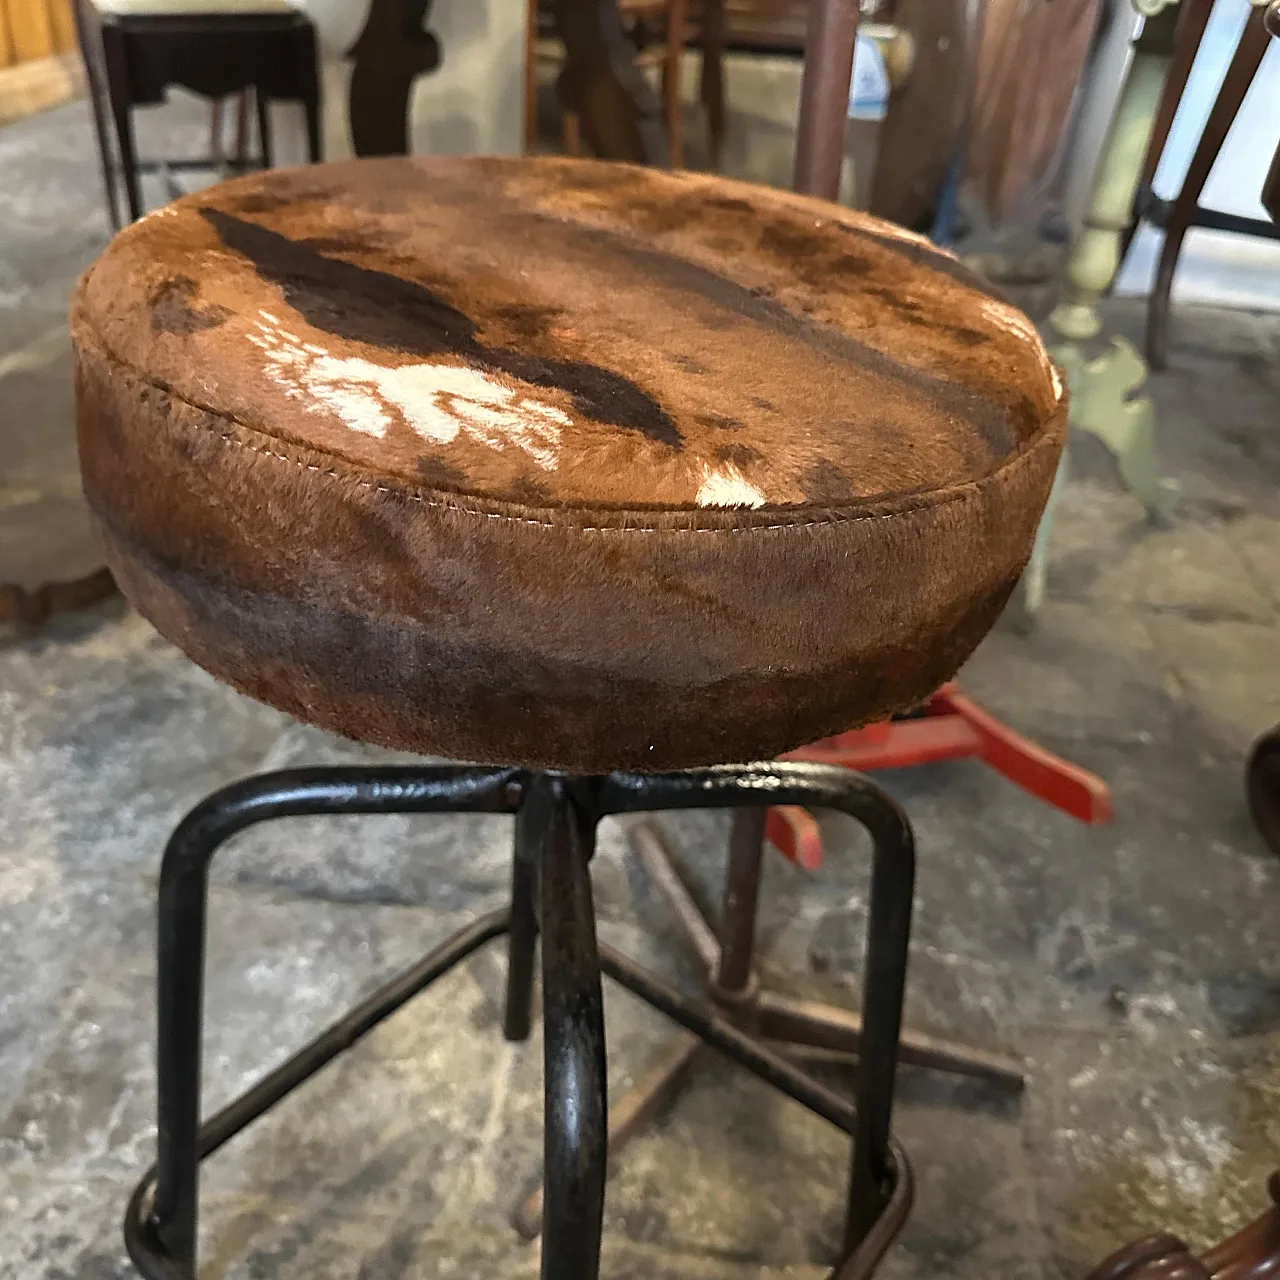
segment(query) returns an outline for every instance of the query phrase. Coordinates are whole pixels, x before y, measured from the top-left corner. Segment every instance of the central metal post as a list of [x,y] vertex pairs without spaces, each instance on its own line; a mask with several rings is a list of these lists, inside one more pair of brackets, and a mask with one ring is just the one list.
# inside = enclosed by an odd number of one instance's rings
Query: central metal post
[[588,862],[593,851],[596,816],[591,783],[570,780],[555,774],[534,778],[527,794],[524,831],[531,844],[539,847],[539,887],[544,1024],[544,1225],[541,1280],[598,1280],[607,1154],[606,1060],[601,979]]

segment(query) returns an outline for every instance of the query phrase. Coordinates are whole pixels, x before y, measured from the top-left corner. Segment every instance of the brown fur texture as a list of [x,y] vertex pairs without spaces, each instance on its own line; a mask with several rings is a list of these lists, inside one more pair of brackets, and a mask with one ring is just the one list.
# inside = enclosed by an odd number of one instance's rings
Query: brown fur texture
[[84,483],[122,589],[155,625],[215,675],[300,718],[366,741],[463,758],[596,772],[759,759],[914,705],[954,672],[995,619],[1027,558],[1061,447],[1067,410],[1056,375],[1028,323],[952,259],[903,231],[822,202],[707,177],[579,161],[418,158],[353,162],[250,176],[182,200],[124,231],[82,281],[71,310]]

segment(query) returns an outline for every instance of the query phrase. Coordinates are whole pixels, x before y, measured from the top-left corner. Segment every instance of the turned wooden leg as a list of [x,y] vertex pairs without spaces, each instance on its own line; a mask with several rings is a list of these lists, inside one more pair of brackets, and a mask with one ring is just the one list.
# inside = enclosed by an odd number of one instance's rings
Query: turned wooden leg
[[1194,223],[1205,184],[1261,63],[1269,41],[1260,10],[1250,9],[1242,36],[1195,152],[1182,187],[1170,211],[1166,224],[1164,242],[1155,281],[1149,297],[1147,331],[1147,358],[1151,367],[1159,371],[1166,367],[1168,322],[1171,288],[1185,234]]
[[526,0],[525,64],[524,69],[524,154],[532,154],[535,148],[537,135],[537,51],[538,29],[538,0]]
[[703,0],[700,33],[701,55],[700,96],[707,119],[710,168],[718,171],[721,162],[726,126],[726,115],[723,64],[725,39],[724,0]]
[[667,12],[666,44],[662,76],[663,109],[667,138],[670,167],[677,168],[683,167],[683,127],[681,97],[681,80],[682,58],[685,43],[687,0],[669,0]]
[[1059,339],[1053,353],[1066,371],[1071,394],[1071,425],[1098,437],[1115,456],[1123,483],[1140,499],[1153,519],[1168,519],[1177,493],[1177,486],[1159,476],[1154,453],[1155,411],[1149,396],[1133,395],[1145,382],[1147,370],[1137,350],[1121,337],[1112,338],[1109,350],[1095,356],[1086,349],[1103,329],[1098,305],[1114,279],[1119,266],[1121,241],[1127,228],[1174,49],[1177,13],[1165,0],[1134,0],[1135,6],[1147,16],[1101,153],[1082,232],[1068,260],[1063,300],[1050,317],[1050,326]]

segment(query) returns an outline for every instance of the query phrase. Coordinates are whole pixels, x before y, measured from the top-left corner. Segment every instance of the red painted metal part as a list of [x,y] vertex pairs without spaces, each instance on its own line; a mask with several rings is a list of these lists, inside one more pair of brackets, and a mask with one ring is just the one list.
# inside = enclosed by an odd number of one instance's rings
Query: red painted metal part
[[[1101,778],[1050,753],[1005,726],[962,694],[955,683],[940,688],[920,714],[900,720],[872,725],[817,742],[786,755],[785,759],[838,764],[859,771],[906,767],[936,761],[976,757],[1037,798],[1086,824],[1109,822],[1113,812],[1110,790]],[[787,858],[809,871],[821,866],[823,856],[820,829],[807,810],[779,806],[769,811],[765,835]]]

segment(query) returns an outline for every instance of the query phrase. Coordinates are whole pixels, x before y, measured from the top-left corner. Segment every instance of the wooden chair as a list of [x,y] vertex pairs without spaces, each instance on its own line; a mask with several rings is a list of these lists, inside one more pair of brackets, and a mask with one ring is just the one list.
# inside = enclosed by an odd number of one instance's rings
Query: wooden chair
[[[661,69],[662,117],[666,141],[666,160],[673,168],[683,165],[683,137],[680,92],[681,59],[688,37],[687,0],[618,0],[617,13],[636,48],[635,65],[641,71],[656,67]],[[563,60],[556,14],[537,0],[528,0],[525,84],[525,149],[532,152],[536,141],[537,68],[539,61]],[[575,94],[566,91],[564,72],[560,83],[562,145],[566,154],[575,155],[582,153],[582,112],[573,105]],[[723,106],[711,116],[713,124],[718,120],[722,130]]]
[[1253,6],[1223,84],[1206,123],[1180,191],[1172,201],[1155,196],[1152,185],[1213,6],[1211,0],[1184,0],[1179,20],[1173,59],[1158,111],[1156,125],[1143,166],[1133,220],[1124,249],[1143,220],[1164,229],[1164,241],[1148,304],[1146,351],[1149,364],[1156,371],[1166,368],[1171,289],[1185,236],[1193,226],[1267,238],[1280,238],[1280,229],[1275,222],[1204,208],[1200,202],[1203,190],[1265,54],[1269,39],[1262,11],[1263,0],[1251,0]]
[[[1280,725],[1276,725],[1254,744],[1246,770],[1246,786],[1250,810],[1256,827],[1273,852],[1280,857]],[[1262,202],[1273,220],[1280,223],[1280,147],[1278,145],[1263,187]],[[1271,37],[1280,37],[1280,0],[1271,0],[1263,14],[1264,26]]]
[[[300,100],[305,109],[310,159],[320,160],[319,85],[313,26],[305,14],[286,0],[76,0],[77,32],[86,68],[108,207],[113,225],[120,227],[118,184],[123,182],[130,220],[142,216],[139,173],[158,169],[174,171],[213,167],[227,161],[216,142],[211,157],[140,161],[136,154],[132,118],[133,106],[162,102],[167,88],[176,83],[217,101],[252,88],[257,108],[262,167],[271,165],[271,140],[267,104],[271,99]],[[107,118],[114,122],[115,147],[111,142]],[[244,164],[243,153],[231,160],[233,168]],[[215,131],[221,124],[215,111]]]
[[1268,1210],[1243,1229],[1197,1258],[1182,1240],[1170,1234],[1154,1235],[1114,1253],[1091,1273],[1087,1280],[1273,1280],[1280,1271],[1280,1171],[1269,1178],[1268,1191],[1272,1203]]

